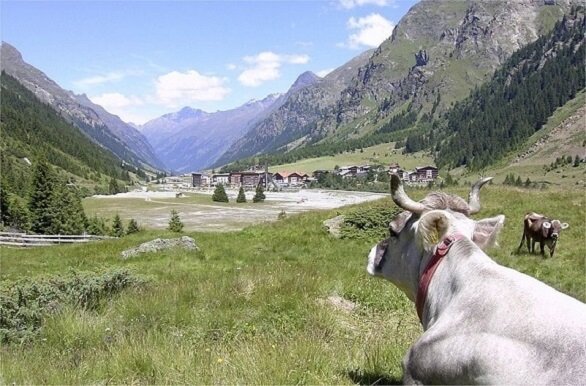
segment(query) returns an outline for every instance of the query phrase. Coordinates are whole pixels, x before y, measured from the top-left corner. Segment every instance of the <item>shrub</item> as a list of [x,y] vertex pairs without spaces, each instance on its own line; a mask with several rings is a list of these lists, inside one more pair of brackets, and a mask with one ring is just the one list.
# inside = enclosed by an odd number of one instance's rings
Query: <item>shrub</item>
[[216,202],[229,202],[229,200],[224,188],[222,184],[218,184],[216,187],[212,196],[212,200]]
[[341,238],[356,239],[360,238],[378,240],[389,236],[388,224],[392,219],[400,210],[393,206],[389,206],[388,204],[378,204],[365,208],[356,209],[346,214],[341,230]]
[[71,272],[67,274],[38,279],[33,282],[28,279],[16,283],[6,288],[0,288],[0,343],[22,343],[34,337],[41,326],[46,315],[59,313],[66,306],[92,311],[96,310],[107,300],[124,289],[130,287],[137,287],[146,283],[146,278],[137,276],[126,269],[117,269],[101,273],[85,272]]

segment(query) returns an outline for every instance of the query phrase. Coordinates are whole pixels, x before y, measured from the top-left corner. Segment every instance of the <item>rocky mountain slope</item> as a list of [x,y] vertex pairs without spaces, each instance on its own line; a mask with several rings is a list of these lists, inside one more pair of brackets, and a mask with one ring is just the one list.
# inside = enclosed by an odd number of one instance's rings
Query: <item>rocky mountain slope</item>
[[162,164],[155,156],[152,149],[140,132],[123,122],[116,116],[110,114],[100,107],[92,103],[85,96],[78,96],[63,89],[40,70],[24,61],[21,54],[17,49],[6,42],[2,42],[0,53],[1,59],[0,64],[1,70],[14,77],[40,100],[50,106],[98,144],[109,150],[119,158],[136,166],[147,164],[155,168],[162,168]]
[[[335,105],[340,96],[340,92],[347,86],[359,67],[366,63],[373,50],[363,53],[330,73],[323,78],[319,78],[313,73],[303,73],[286,94],[284,103],[271,114],[257,124],[243,137],[234,143],[230,148],[215,164],[223,164],[247,156],[272,150],[306,136],[305,142],[310,142],[316,139],[311,137],[311,133],[315,132],[323,115]],[[300,83],[304,87],[299,87]]]
[[414,6],[398,23],[391,36],[374,51],[356,58],[340,82],[324,91],[322,86],[330,84],[330,79],[336,76],[335,72],[314,85],[303,90],[255,127],[243,138],[235,143],[219,161],[221,163],[256,154],[274,151],[279,148],[291,148],[302,143],[345,141],[378,131],[394,116],[409,109],[417,112],[420,117],[425,113],[436,117],[457,101],[467,96],[471,89],[489,79],[490,75],[517,49],[537,39],[540,34],[551,29],[553,25],[570,7],[570,0],[558,0],[552,5],[541,0],[495,1],[479,0],[457,1],[442,1],[424,0]]
[[561,1],[556,5],[545,5],[543,1],[527,0],[509,1],[438,1],[424,0],[414,6],[399,22],[390,38],[381,44],[367,64],[360,69],[352,84],[344,91],[333,115],[327,117],[326,129],[330,131],[341,129],[343,133],[390,116],[410,102],[414,108],[423,107],[425,112],[430,112],[434,103],[438,112],[450,106],[452,102],[462,99],[475,86],[483,82],[516,50],[537,39],[540,33],[552,26],[551,20],[559,19],[568,5]]
[[209,166],[237,140],[245,134],[256,122],[282,103],[284,97],[276,93],[258,101],[251,101],[235,109],[210,113],[186,107],[177,112],[161,116],[142,125],[140,129],[156,150],[158,156],[170,169],[181,172],[196,171]]

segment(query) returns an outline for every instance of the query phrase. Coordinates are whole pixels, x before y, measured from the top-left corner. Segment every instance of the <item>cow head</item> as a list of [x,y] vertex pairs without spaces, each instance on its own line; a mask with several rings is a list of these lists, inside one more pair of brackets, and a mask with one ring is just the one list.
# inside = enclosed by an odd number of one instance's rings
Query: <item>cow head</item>
[[554,240],[558,240],[561,230],[565,229],[569,227],[569,223],[562,223],[558,219],[550,221],[544,221],[542,225],[543,234],[544,238],[550,237]]
[[459,233],[471,240],[483,249],[496,244],[496,238],[504,222],[504,216],[502,215],[477,221],[469,217],[480,210],[479,189],[492,178],[481,179],[472,187],[468,202],[459,197],[439,192],[430,193],[421,201],[417,202],[408,197],[403,188],[402,182],[398,175],[392,174],[391,179],[391,190],[393,201],[400,207],[405,210],[394,218],[389,225],[390,237],[380,242],[371,249],[368,259],[367,271],[370,275],[385,277],[406,293],[411,300],[415,299],[419,277],[435,246],[450,234]]

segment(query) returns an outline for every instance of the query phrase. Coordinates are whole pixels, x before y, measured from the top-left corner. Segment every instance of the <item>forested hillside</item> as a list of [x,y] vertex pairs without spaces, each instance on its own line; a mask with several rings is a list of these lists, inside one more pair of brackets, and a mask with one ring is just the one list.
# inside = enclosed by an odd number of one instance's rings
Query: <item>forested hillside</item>
[[44,158],[51,164],[66,172],[83,179],[98,182],[103,181],[103,175],[122,180],[130,180],[129,170],[136,171],[132,166],[121,166],[121,161],[109,152],[93,142],[78,129],[66,121],[49,106],[42,103],[28,90],[21,85],[17,80],[3,72],[0,79],[2,95],[1,102],[1,133],[0,141],[1,153],[1,177],[8,191],[22,197],[26,196],[31,173],[31,166],[27,160],[34,164],[39,158]]
[[443,141],[436,134],[436,140],[426,135],[412,138],[412,141],[420,141],[422,147],[435,146],[437,152],[436,161],[439,166],[455,167],[465,165],[472,169],[478,169],[488,166],[522,143],[541,127],[555,110],[574,97],[585,85],[584,59],[585,55],[584,35],[586,31],[583,11],[575,8],[572,13],[556,24],[553,31],[514,53],[501,69],[496,71],[491,81],[476,90],[466,99],[449,111],[441,131],[449,136],[449,140]]
[[493,75],[488,82],[475,88],[467,98],[454,104],[446,112],[436,111],[441,102],[441,93],[427,112],[416,104],[410,103],[401,111],[380,125],[369,134],[344,140],[332,139],[286,152],[282,151],[241,160],[223,169],[230,170],[266,162],[273,166],[323,155],[330,155],[387,142],[397,142],[397,147],[403,147],[406,154],[430,149],[439,167],[466,166],[473,170],[485,167],[495,162],[525,142],[534,133],[539,130],[556,109],[574,97],[585,86],[584,8],[575,6],[569,13],[556,23],[552,30],[526,46],[514,52]]

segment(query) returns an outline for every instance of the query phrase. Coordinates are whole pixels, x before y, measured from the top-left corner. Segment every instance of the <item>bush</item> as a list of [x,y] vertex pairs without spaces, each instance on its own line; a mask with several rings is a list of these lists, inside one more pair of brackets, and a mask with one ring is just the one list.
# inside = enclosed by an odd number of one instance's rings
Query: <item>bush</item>
[[29,279],[18,282],[7,288],[0,288],[0,343],[22,343],[35,337],[46,315],[59,313],[66,306],[92,311],[96,310],[107,300],[125,288],[141,286],[146,282],[145,278],[137,276],[126,269],[118,269],[100,273],[87,272],[79,273],[73,271],[68,274],[42,278],[31,283]]
[[171,217],[169,221],[168,231],[169,230],[173,232],[181,232],[184,226],[184,225],[181,221],[178,213],[176,210],[172,210],[171,213]]
[[238,203],[244,203],[246,202],[246,198],[245,193],[243,187],[240,187],[238,195],[236,201]]
[[216,202],[229,202],[229,200],[224,188],[222,184],[218,184],[216,187],[212,196],[212,200]]
[[369,207],[357,209],[345,214],[345,218],[341,230],[341,238],[356,239],[360,238],[378,240],[388,237],[389,233],[388,225],[392,218],[398,214],[400,210],[394,206],[377,204]]

